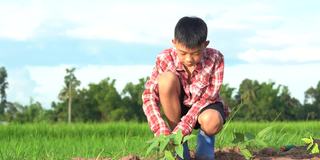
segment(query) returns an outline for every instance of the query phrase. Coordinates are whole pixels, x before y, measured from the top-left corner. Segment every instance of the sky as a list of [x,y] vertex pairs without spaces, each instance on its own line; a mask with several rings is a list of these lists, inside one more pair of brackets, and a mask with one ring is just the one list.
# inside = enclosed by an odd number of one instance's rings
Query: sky
[[65,69],[71,67],[76,67],[75,75],[81,82],[80,88],[85,88],[90,83],[97,83],[106,78],[116,79],[116,88],[120,93],[127,82],[137,83],[139,78],[149,76],[155,61],[156,55],[164,49],[172,47],[171,42],[175,25],[182,16],[196,16],[201,18],[208,24],[208,33],[209,47],[219,49],[225,56],[225,66],[224,83],[235,88],[246,78],[263,82],[274,82],[278,85],[287,85],[292,96],[304,102],[304,92],[311,87],[315,87],[320,80],[319,70],[320,66],[320,12],[318,8],[320,1],[314,0],[301,1],[283,0],[262,0],[258,1],[244,0],[239,1],[233,0],[220,1],[214,0],[200,1],[183,0],[179,1],[164,0],[160,1],[95,0],[0,0],[0,66],[4,66],[8,73],[9,87],[7,91],[7,100],[24,104],[30,103],[30,99],[41,102],[45,108],[50,108],[51,101],[57,101],[58,92],[63,88]]

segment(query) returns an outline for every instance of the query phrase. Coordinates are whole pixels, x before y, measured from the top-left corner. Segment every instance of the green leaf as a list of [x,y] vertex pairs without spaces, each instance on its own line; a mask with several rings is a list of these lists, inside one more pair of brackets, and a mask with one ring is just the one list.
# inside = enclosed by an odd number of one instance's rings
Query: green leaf
[[232,142],[233,143],[245,142],[244,141],[244,134],[243,133],[235,132],[234,135],[235,136]]
[[177,155],[183,159],[184,158],[183,155],[183,145],[181,144],[175,147],[175,152],[176,150]]
[[310,143],[307,148],[307,150],[311,150],[309,149],[314,145]]
[[183,139],[183,143],[197,136],[193,135],[192,133],[191,135],[185,136]]
[[315,143],[311,151],[312,154],[316,154],[320,152],[319,151],[318,145],[319,144]]
[[149,140],[145,143],[150,143],[150,144],[156,141],[159,141],[160,138],[159,138],[161,135],[160,136],[156,137],[158,136],[152,138],[152,139]]
[[146,156],[149,155],[152,150],[158,148],[159,144],[159,140],[156,136],[155,139],[152,143],[147,150],[146,155]]
[[303,141],[307,144],[309,144],[313,141],[311,139],[307,138],[302,138],[302,142]]
[[241,153],[245,158],[246,159],[248,160],[252,158],[253,156],[249,150],[245,148],[240,148],[240,151]]
[[175,137],[175,134],[171,134],[166,136],[167,137],[169,137],[171,139]]
[[163,152],[166,147],[170,141],[170,137],[166,137],[165,140],[164,138],[162,142],[161,140],[160,147],[160,152]]
[[152,139],[147,141],[146,143],[150,144],[154,142],[156,139],[154,138]]
[[257,139],[261,139],[265,137],[268,133],[269,132],[270,132],[273,127],[271,126],[269,127],[267,127],[262,130],[258,133],[256,137]]
[[181,144],[183,137],[182,130],[178,130],[178,131],[175,135],[174,140],[174,144],[178,145]]
[[251,133],[245,133],[245,137],[247,140],[251,140],[255,139],[255,136]]
[[161,135],[160,134],[158,138],[159,140],[160,141],[164,141],[162,140],[166,139],[167,136],[162,134]]
[[172,155],[170,151],[165,151],[165,158],[168,160],[175,160],[174,156]]

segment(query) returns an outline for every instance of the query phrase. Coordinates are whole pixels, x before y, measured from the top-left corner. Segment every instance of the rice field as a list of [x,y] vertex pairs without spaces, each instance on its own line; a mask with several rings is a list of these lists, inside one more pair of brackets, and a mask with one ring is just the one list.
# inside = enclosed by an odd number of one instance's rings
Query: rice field
[[[135,154],[144,157],[147,147],[146,141],[152,139],[153,135],[149,129],[147,123],[123,122],[116,122],[114,123],[96,123],[85,124],[81,123],[69,124],[48,124],[44,123],[36,124],[16,124],[0,125],[0,159],[39,160],[39,159],[52,160],[62,160],[71,159],[77,157],[89,158],[104,157],[110,157],[117,159],[129,154]],[[320,138],[320,121],[310,121],[308,122],[233,122],[226,124],[224,130],[219,133],[216,139],[216,148],[220,148],[228,146],[233,146],[232,141],[234,132],[249,133],[255,134],[267,127],[272,126],[271,131],[264,134],[264,139],[267,144],[272,147],[279,148],[280,146],[289,144],[302,145],[301,137],[311,137]],[[189,143],[191,149],[195,148],[195,139],[192,139]]]

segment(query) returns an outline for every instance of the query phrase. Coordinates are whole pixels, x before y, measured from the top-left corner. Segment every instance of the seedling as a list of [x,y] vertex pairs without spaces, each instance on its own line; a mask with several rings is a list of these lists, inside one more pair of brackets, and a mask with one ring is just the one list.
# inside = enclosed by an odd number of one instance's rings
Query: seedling
[[239,148],[242,155],[248,160],[253,158],[254,157],[250,151],[249,152],[249,148],[251,148],[259,146],[266,147],[267,145],[263,140],[263,139],[268,132],[273,128],[271,127],[267,127],[259,132],[256,136],[250,133],[242,133],[236,132],[232,133],[234,134],[233,144],[234,142]]
[[319,153],[319,149],[318,144],[314,142],[314,140],[310,135],[310,138],[302,138],[302,139],[306,144],[307,146],[308,144],[307,150],[310,151],[311,154],[315,154]]
[[[234,138],[232,142],[238,146],[242,155],[247,159],[247,160],[252,158],[253,156],[252,154],[248,149],[249,142],[252,140],[252,136],[249,134],[245,134],[237,132],[234,132],[236,133],[232,133],[234,134]],[[251,136],[248,136],[249,135]]]
[[168,136],[162,135],[155,137],[151,140],[146,143],[150,143],[148,150],[147,148],[146,156],[148,156],[151,152],[152,150],[156,150],[157,152],[157,159],[168,160],[176,160],[174,159],[178,156],[182,158],[183,160],[183,146],[182,144],[187,141],[196,136],[194,135],[188,135],[184,137],[181,130],[179,130],[176,134],[172,134]]

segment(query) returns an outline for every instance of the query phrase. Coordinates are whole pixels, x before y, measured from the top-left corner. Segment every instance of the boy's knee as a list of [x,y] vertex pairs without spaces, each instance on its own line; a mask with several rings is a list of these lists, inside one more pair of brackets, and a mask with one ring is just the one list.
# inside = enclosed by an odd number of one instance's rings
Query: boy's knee
[[158,82],[160,90],[165,91],[171,91],[171,89],[175,89],[180,87],[180,84],[179,79],[175,73],[171,72],[165,72],[161,74],[160,74],[158,78]]
[[216,134],[219,133],[223,126],[223,120],[219,112],[215,110],[210,110],[212,109],[204,111],[200,114],[198,120],[201,126],[201,128],[207,135],[211,136]]

